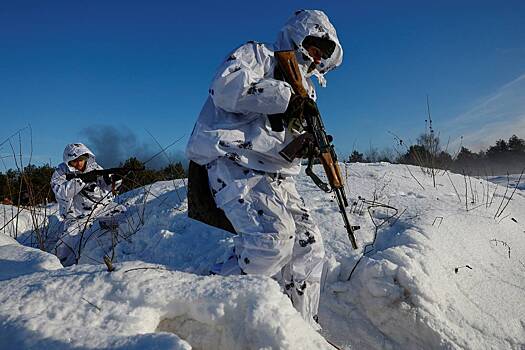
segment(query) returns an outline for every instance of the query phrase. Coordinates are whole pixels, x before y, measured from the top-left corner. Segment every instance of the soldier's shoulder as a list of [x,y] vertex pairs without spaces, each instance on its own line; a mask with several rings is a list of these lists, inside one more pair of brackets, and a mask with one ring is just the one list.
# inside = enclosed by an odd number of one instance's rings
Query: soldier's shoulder
[[55,173],[59,173],[64,174],[70,172],[69,168],[66,163],[62,162],[64,163],[60,163],[55,169]]
[[267,53],[272,52],[271,45],[266,44],[258,42],[251,40],[241,45],[234,50],[226,60],[235,60],[243,56],[251,56],[255,54]]
[[71,172],[68,167],[65,163],[60,163],[55,169],[52,175],[52,180],[58,179],[59,177],[63,176],[68,173]]

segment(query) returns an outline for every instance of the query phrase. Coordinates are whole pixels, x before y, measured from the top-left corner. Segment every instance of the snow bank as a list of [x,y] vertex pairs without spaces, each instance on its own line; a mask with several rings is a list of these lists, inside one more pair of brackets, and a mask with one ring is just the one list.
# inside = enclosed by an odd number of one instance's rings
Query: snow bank
[[[525,288],[525,208],[525,194],[518,190],[503,213],[495,219],[494,215],[504,207],[512,192],[483,180],[439,172],[434,188],[430,177],[416,167],[379,163],[375,164],[353,164],[342,168],[348,182],[349,198],[358,204],[349,210],[351,222],[363,228],[356,232],[361,250],[352,251],[333,198],[319,191],[309,178],[303,175],[298,180],[298,187],[323,232],[328,257],[320,312],[324,335],[347,347],[362,348],[482,348],[487,346],[495,348],[519,348],[525,341],[525,305],[519,296]],[[210,265],[222,259],[231,242],[231,235],[186,218],[185,182],[171,183],[157,183],[150,189],[155,197],[144,198],[144,191],[127,195],[127,202],[145,203],[145,225],[128,241],[120,243],[116,251],[117,261],[139,260],[164,264],[173,269],[205,275]],[[397,216],[379,228],[376,242],[356,268],[351,280],[346,280],[362,253],[362,248],[373,240],[375,228],[372,219],[378,224],[395,212],[378,208],[367,211],[368,204],[358,201],[358,197],[391,205],[398,209]],[[511,259],[502,241],[512,247]]]
[[102,262],[103,255],[114,255],[114,261],[118,262],[138,260],[158,264],[163,264],[177,270],[207,275],[211,265],[224,259],[226,254],[230,252],[229,248],[232,243],[230,233],[213,228],[187,217],[186,184],[185,179],[159,182],[141,189],[137,189],[120,196],[117,200],[129,208],[126,221],[121,227],[118,244],[113,253],[108,245],[103,243],[100,238],[91,240],[87,243],[80,261],[84,263]]
[[507,176],[490,176],[488,177],[488,181],[504,186],[515,187],[522,190],[525,190],[525,175],[519,174],[511,174]]
[[10,237],[1,233],[0,234],[0,281],[36,272],[54,270],[61,268],[63,268],[56,256],[49,254],[40,250],[20,245],[17,241]]
[[277,283],[270,279],[252,276],[219,277],[213,276],[199,276],[176,271],[170,271],[161,266],[148,264],[124,263],[117,265],[117,271],[109,273],[100,266],[82,265],[50,272],[36,273],[7,281],[0,282],[0,289],[9,292],[0,294],[0,348],[93,349],[108,348],[133,349],[330,349],[328,345],[321,336],[307,325],[279,289]]
[[[0,348],[96,349],[101,348],[128,349],[331,349],[330,345],[301,318],[273,279],[252,276],[236,276],[225,278],[217,276],[199,276],[194,273],[207,275],[211,265],[222,258],[231,243],[231,235],[186,218],[185,181],[166,181],[127,193],[116,199],[129,207],[129,220],[119,239],[114,258],[117,270],[109,274],[102,265],[81,265],[59,270],[36,273],[0,282]],[[92,262],[108,252],[101,237],[87,241],[81,262]],[[6,243],[13,245],[13,239],[6,237]],[[30,259],[25,255],[25,263],[29,267]]]
[[1,233],[0,234],[0,247],[5,245],[16,244],[18,243],[15,239],[5,234]]
[[[396,207],[399,211],[397,216],[379,228],[376,245],[367,247],[368,254],[360,261],[349,282],[347,279],[358,260],[354,252],[345,252],[339,247],[343,232],[333,234],[333,242],[328,242],[336,261],[341,262],[339,281],[325,287],[323,315],[330,332],[341,343],[346,343],[358,348],[395,349],[465,348],[472,349],[522,349],[525,345],[525,304],[523,300],[525,289],[525,194],[518,190],[503,213],[499,215],[511,193],[503,188],[479,179],[441,173],[437,177],[437,187],[433,188],[431,179],[417,168],[397,165],[370,165],[356,164],[347,169],[350,173],[349,184],[353,197],[359,196]],[[377,224],[394,212],[376,207],[368,215],[366,203],[352,218],[364,227],[358,234],[361,247],[370,242],[375,229],[371,222],[373,217]],[[318,208],[316,218],[328,222],[336,219]],[[315,197],[308,201],[312,207],[321,207]],[[343,327],[332,320],[345,319]]]
[[16,238],[18,241],[27,246],[38,247],[38,240],[36,232],[47,242],[46,248],[49,252],[55,244],[57,236],[61,229],[61,224],[58,215],[58,205],[55,203],[44,206],[31,208],[0,204],[0,234]]
[[18,234],[32,230],[32,222],[31,213],[26,209],[21,206],[19,210],[16,206],[0,204],[0,233],[4,234],[8,236],[14,237],[18,236]]
[[[360,249],[352,250],[334,199],[321,191],[303,174],[298,177],[298,187],[322,232],[327,253],[320,310],[322,334],[346,349],[524,349],[525,342],[525,191],[517,189],[509,202],[513,190],[484,180],[439,172],[434,187],[432,179],[416,167],[379,163],[342,165],[342,171],[347,181],[347,193],[352,206],[348,211],[351,223],[362,227],[356,234]],[[84,265],[58,270],[32,273],[0,282],[0,348],[18,348],[221,349],[273,348],[278,349],[328,348],[322,338],[303,322],[273,280],[251,276],[227,277],[207,276],[209,267],[224,257],[232,243],[231,234],[188,219],[185,180],[158,183],[122,195],[117,199],[129,207],[129,220],[113,253],[117,271],[109,274],[102,265]],[[87,243],[82,262],[93,263],[109,252],[101,240]],[[373,202],[395,207],[397,211],[369,204]],[[0,241],[13,246],[13,241],[0,235]],[[134,266],[149,268],[130,271]],[[20,257],[29,264],[31,259]]]

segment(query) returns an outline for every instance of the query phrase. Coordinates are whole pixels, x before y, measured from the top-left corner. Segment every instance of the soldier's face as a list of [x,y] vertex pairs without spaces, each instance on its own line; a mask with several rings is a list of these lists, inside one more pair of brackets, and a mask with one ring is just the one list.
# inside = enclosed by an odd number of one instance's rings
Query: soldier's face
[[85,170],[87,161],[86,162],[86,158],[82,157],[80,157],[76,159],[71,161],[70,160],[68,164],[73,167],[77,170],[82,172]]
[[320,63],[322,58],[322,51],[318,48],[314,46],[309,46],[307,49],[308,52],[311,57],[313,58],[314,62],[316,65]]

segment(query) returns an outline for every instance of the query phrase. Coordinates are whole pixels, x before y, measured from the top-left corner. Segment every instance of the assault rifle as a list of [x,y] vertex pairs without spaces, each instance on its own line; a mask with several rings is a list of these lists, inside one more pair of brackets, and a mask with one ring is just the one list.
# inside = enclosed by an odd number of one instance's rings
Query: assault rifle
[[70,180],[74,178],[78,178],[86,182],[92,182],[96,181],[99,176],[106,178],[111,175],[116,175],[116,177],[125,177],[128,173],[136,171],[140,171],[144,170],[144,167],[139,168],[139,167],[134,168],[130,167],[118,167],[116,168],[98,169],[94,170],[84,173],[66,173],[66,179]]
[[[353,248],[357,250],[357,243],[353,232],[361,227],[357,226],[352,226],[349,221],[345,208],[349,205],[346,197],[343,180],[332,141],[332,137],[326,133],[319,111],[314,115],[303,115],[306,133],[303,133],[287,145],[280,153],[283,158],[291,162],[296,158],[303,157],[306,151],[308,159],[308,164],[305,171],[307,175],[311,177],[315,184],[322,190],[328,193],[332,192],[335,193],[340,212],[342,215],[345,227],[350,241]],[[285,79],[292,87],[295,93],[304,97],[308,97],[308,94],[303,85],[302,80],[302,76],[298,66],[294,51],[278,51],[274,53],[280,69]],[[322,164],[328,179],[329,185],[321,180],[313,171],[314,158],[318,158]]]

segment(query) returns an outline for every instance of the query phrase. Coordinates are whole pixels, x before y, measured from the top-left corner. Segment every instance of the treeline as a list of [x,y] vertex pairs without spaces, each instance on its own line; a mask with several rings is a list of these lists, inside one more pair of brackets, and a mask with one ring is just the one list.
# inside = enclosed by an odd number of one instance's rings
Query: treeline
[[[55,201],[55,197],[50,185],[51,177],[55,169],[47,163],[41,166],[29,165],[20,170],[9,169],[4,173],[0,172],[0,203],[7,204],[33,206]],[[175,179],[186,177],[186,172],[181,162],[173,163],[160,170],[146,168],[145,170],[131,173],[124,178],[122,186],[118,189],[120,193],[158,181]],[[118,165],[121,166],[135,168],[142,168],[144,163],[133,157]]]
[[[123,180],[122,186],[119,189],[121,193],[159,181],[163,181],[183,178],[187,177],[186,171],[180,161],[176,163],[172,163],[165,167],[159,170],[151,169],[147,168],[141,171],[129,173]],[[126,167],[135,169],[144,167],[143,163],[135,157],[131,157],[119,166]]]
[[431,133],[420,135],[415,144],[407,146],[399,139],[394,152],[388,150],[380,152],[373,149],[364,154],[354,150],[347,160],[351,162],[375,162],[384,161],[394,163],[415,165],[424,167],[446,169],[459,173],[465,173],[473,175],[502,175],[507,173],[520,173],[525,167],[525,140],[514,135],[507,140],[501,139],[487,149],[475,153],[466,147],[461,147],[457,154],[451,154],[443,148],[438,137]]

